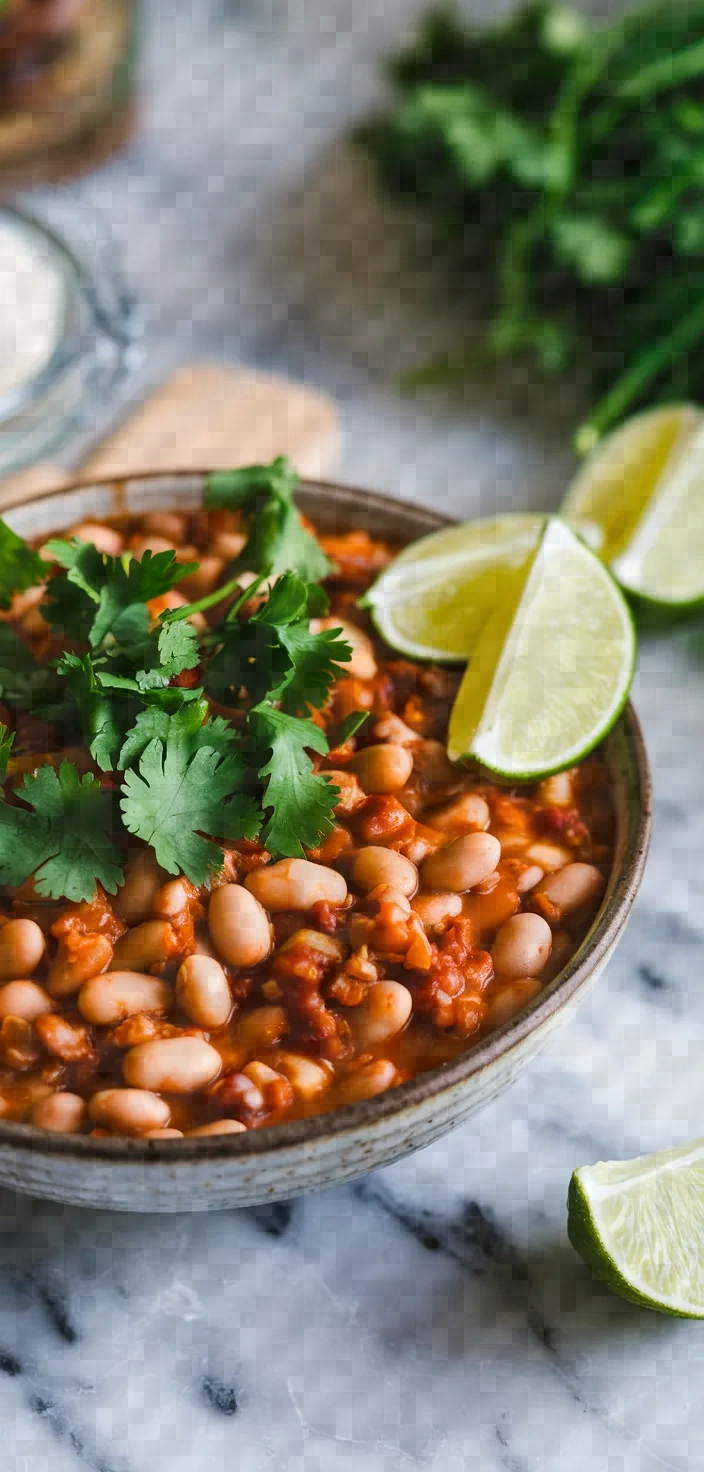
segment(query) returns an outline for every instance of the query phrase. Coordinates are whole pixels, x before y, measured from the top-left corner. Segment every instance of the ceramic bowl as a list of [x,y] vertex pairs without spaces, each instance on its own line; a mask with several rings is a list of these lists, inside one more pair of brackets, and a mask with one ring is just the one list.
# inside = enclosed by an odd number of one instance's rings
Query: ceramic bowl
[[[603,970],[622,932],[637,893],[647,853],[650,825],[650,784],[647,758],[637,718],[630,705],[604,744],[618,813],[614,867],[601,908],[585,941],[563,971],[525,1010],[461,1057],[375,1098],[328,1114],[241,1135],[165,1141],[50,1135],[30,1126],[0,1122],[0,1182],[29,1194],[73,1204],[138,1212],[169,1212],[239,1207],[275,1201],[352,1179],[429,1144],[501,1094],[541,1049]],[[203,475],[151,476],[74,487],[40,497],[4,512],[10,525],[25,537],[42,536],[87,518],[112,514],[194,506],[202,503]],[[330,484],[305,482],[298,501],[324,530],[362,529],[405,543],[447,524],[447,519],[430,511],[391,499]]]

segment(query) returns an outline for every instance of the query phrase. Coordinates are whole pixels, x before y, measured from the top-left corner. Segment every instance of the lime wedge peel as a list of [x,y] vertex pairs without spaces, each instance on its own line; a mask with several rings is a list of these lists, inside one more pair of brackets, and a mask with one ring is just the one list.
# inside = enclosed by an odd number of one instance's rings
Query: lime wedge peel
[[448,738],[448,755],[454,760],[472,758],[492,773],[509,780],[530,781],[568,767],[585,757],[611,730],[627,702],[635,664],[636,640],[632,617],[621,592],[603,565],[562,521],[549,518],[518,601],[508,618],[506,606],[497,605],[490,615],[471,658],[451,716]]
[[690,405],[678,405],[639,415],[615,432],[587,459],[568,491],[560,513],[598,554],[629,594],[657,608],[688,611],[704,603],[704,415]]
[[623,1162],[602,1162],[574,1171],[568,1190],[568,1232],[571,1243],[597,1276],[619,1295],[645,1307],[676,1316],[704,1318],[704,1140]]

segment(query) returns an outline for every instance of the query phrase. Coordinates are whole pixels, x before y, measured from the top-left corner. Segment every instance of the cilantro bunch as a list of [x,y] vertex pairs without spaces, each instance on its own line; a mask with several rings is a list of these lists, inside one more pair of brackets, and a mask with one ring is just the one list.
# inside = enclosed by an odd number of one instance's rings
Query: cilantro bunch
[[[548,376],[577,368],[592,384],[595,403],[576,440],[578,450],[587,451],[608,429],[640,405],[703,397],[704,379],[704,6],[677,0],[639,5],[606,26],[593,27],[577,12],[554,0],[533,0],[508,19],[488,29],[468,29],[447,10],[430,15],[412,46],[389,67],[397,97],[388,112],[363,132],[386,186],[429,211],[440,235],[493,296],[494,313],[487,344],[490,356],[532,356]],[[415,376],[420,383],[466,371],[478,356],[474,344],[460,363],[432,365]]]
[[[259,838],[273,856],[299,856],[331,832],[339,791],[315,765],[330,749],[325,731],[310,715],[326,707],[332,686],[352,654],[339,629],[312,631],[311,620],[329,612],[327,596],[317,580],[331,570],[326,556],[301,519],[293,500],[298,477],[287,460],[209,477],[205,506],[237,509],[246,520],[247,542],[221,587],[200,601],[151,616],[149,605],[170,593],[198,564],[180,564],[172,552],[110,558],[89,544],[58,539],[47,544],[54,563],[41,609],[53,632],[69,646],[49,665],[39,665],[10,625],[0,625],[0,697],[16,710],[29,710],[61,725],[63,742],[79,731],[102,779],[66,760],[43,766],[16,786],[12,783],[13,737],[0,725],[0,778],[10,790],[0,802],[0,883],[17,887],[33,874],[37,893],[48,898],[91,899],[97,883],[114,894],[122,881],[128,833],[150,845],[163,869],[201,885],[223,865],[222,841]],[[48,573],[47,565],[0,521],[0,607]],[[199,637],[189,617],[223,605],[222,618]],[[365,717],[350,717],[335,740],[347,740]],[[243,592],[238,581],[245,570],[256,577]],[[211,701],[232,715],[212,714]]]

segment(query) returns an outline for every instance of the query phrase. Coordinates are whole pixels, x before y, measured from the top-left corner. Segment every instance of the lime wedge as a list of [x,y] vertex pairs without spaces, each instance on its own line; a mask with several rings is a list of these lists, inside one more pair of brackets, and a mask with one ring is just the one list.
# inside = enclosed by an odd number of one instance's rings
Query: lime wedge
[[516,607],[545,527],[544,515],[508,515],[454,526],[420,539],[402,551],[372,586],[363,601],[385,642],[411,658],[448,662],[465,662],[472,652],[494,607]]
[[568,1193],[568,1233],[573,1246],[598,1276],[620,1295],[650,1308],[674,1315],[704,1318],[704,1139],[687,1146],[655,1153],[626,1162],[600,1162],[573,1172]]
[[452,760],[472,759],[507,780],[533,780],[574,764],[591,751],[611,729],[627,701],[635,660],[635,631],[626,601],[605,567],[563,521],[547,517],[539,540],[521,580],[515,579],[503,603],[499,597],[479,628],[470,660],[451,715],[447,751]]
[[604,561],[625,590],[658,607],[685,610],[704,602],[704,415],[690,406],[674,406],[637,416],[604,441],[578,473],[566,495],[561,514]]

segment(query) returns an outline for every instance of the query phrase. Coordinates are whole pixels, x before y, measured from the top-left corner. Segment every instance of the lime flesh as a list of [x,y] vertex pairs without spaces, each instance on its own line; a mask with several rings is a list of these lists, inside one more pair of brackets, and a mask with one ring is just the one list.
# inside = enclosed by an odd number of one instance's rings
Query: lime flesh
[[533,780],[573,764],[591,751],[610,731],[627,700],[635,659],[635,638],[632,620],[623,596],[602,564],[561,520],[549,518],[516,601],[494,604],[477,640],[450,718],[447,752],[452,760],[474,759],[490,771],[509,780]]
[[704,1139],[690,1145],[645,1156],[627,1162],[603,1162],[574,1171],[568,1193],[568,1233],[575,1248],[598,1276],[620,1295],[650,1308],[674,1315],[704,1318]]
[[687,405],[674,406],[637,416],[608,438],[586,462],[568,491],[561,513],[609,567],[625,590],[648,602],[664,608],[687,609],[704,601],[704,415]]
[[393,647],[411,658],[464,663],[472,653],[495,607],[516,608],[545,526],[544,515],[509,515],[451,527],[420,540],[405,548],[371,588],[364,601],[380,634]]

